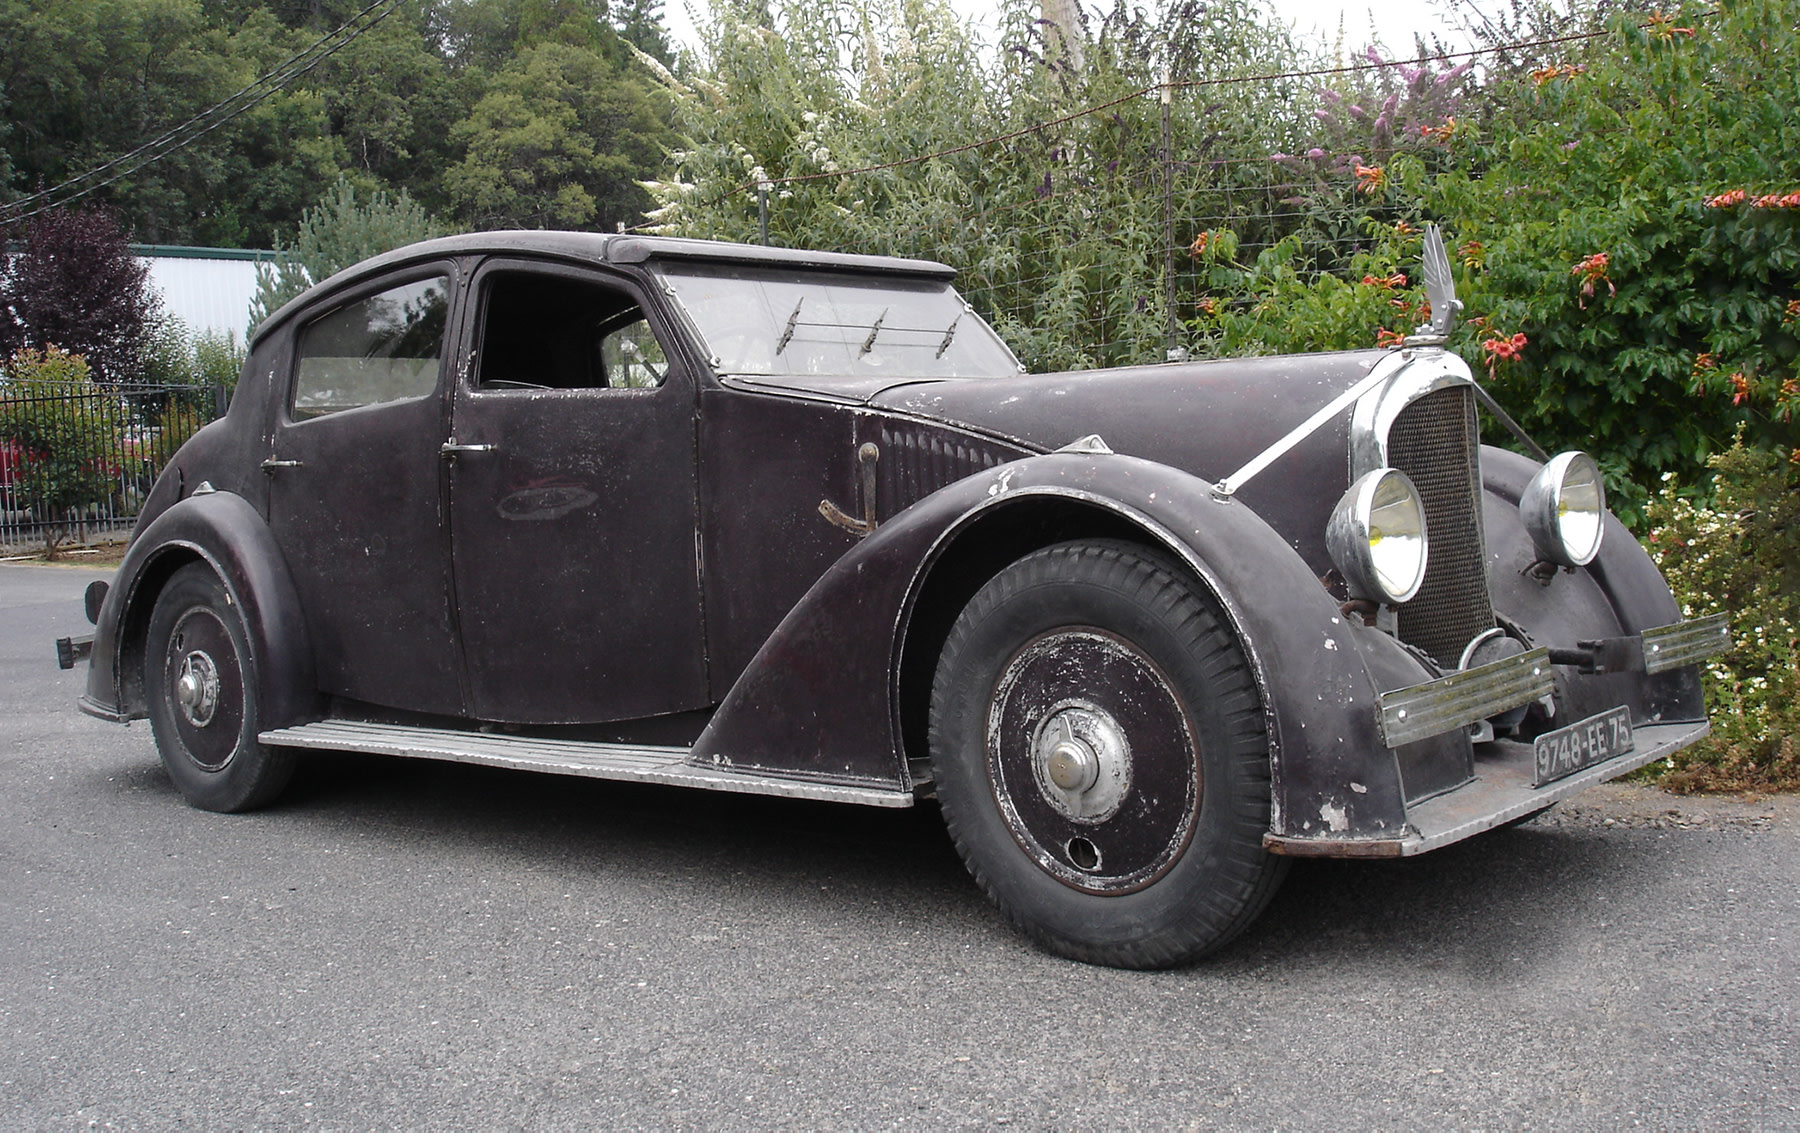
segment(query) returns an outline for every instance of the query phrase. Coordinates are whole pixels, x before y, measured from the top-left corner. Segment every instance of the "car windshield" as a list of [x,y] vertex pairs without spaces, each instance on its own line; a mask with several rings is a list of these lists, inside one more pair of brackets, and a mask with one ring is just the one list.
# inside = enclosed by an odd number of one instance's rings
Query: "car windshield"
[[1020,367],[1010,350],[948,284],[940,280],[787,270],[751,265],[682,263],[665,267],[660,273],[701,334],[720,374],[806,376],[982,377],[1019,373]]

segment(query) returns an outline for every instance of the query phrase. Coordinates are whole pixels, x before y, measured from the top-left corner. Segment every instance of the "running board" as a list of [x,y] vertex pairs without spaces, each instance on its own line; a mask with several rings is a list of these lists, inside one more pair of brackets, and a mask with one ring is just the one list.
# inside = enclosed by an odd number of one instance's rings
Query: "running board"
[[335,720],[330,720],[262,732],[257,740],[270,745],[452,761],[555,774],[888,807],[907,807],[914,804],[913,793],[890,787],[839,785],[688,763],[690,748],[547,739],[511,735]]

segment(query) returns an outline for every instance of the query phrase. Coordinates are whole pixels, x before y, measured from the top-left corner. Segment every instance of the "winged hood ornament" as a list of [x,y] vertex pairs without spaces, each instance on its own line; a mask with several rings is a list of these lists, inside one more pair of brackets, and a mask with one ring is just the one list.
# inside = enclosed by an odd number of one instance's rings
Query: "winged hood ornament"
[[1442,233],[1437,224],[1427,224],[1424,238],[1422,271],[1426,295],[1431,311],[1430,322],[1419,327],[1407,341],[1416,345],[1440,344],[1447,339],[1463,307],[1457,298],[1450,263]]

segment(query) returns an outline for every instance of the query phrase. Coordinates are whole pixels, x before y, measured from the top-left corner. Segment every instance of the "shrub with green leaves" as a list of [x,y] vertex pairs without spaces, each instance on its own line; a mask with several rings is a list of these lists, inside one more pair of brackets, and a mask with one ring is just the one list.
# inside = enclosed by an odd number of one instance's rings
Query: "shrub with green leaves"
[[364,192],[360,198],[355,184],[341,177],[333,188],[304,213],[291,243],[277,237],[273,263],[257,264],[257,292],[253,298],[246,340],[266,317],[314,283],[371,256],[447,232],[444,228],[403,190],[391,197],[384,191]]
[[117,454],[127,417],[123,400],[94,380],[83,357],[52,347],[44,350],[24,349],[6,361],[0,387],[0,441],[12,445],[15,462],[13,483],[7,487],[18,507],[29,510],[42,525],[46,556],[55,559],[58,547],[80,522],[83,510],[106,502],[118,486]]
[[1735,649],[1707,664],[1705,680],[1714,734],[1675,756],[1661,782],[1682,791],[1800,788],[1800,672],[1794,661],[1800,646],[1800,449],[1789,453],[1747,447],[1741,439],[1707,461],[1715,476],[1710,494],[1695,494],[1670,475],[1648,507],[1649,546],[1690,617],[1723,612],[1730,617]]

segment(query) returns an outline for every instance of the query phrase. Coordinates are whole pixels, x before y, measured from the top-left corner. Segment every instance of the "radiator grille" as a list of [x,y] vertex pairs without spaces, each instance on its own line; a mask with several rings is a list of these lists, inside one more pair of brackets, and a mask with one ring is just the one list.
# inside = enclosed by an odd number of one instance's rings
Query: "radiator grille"
[[882,423],[878,472],[879,515],[888,517],[941,488],[988,468],[1016,459],[1020,454],[980,441],[948,435],[937,429],[900,422]]
[[1495,624],[1487,581],[1480,504],[1479,439],[1474,392],[1470,387],[1459,385],[1420,397],[1400,413],[1388,435],[1388,463],[1406,473],[1419,489],[1426,509],[1429,553],[1426,577],[1418,595],[1399,610],[1399,638],[1424,650],[1444,666],[1456,666],[1467,643]]

